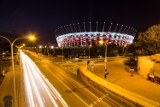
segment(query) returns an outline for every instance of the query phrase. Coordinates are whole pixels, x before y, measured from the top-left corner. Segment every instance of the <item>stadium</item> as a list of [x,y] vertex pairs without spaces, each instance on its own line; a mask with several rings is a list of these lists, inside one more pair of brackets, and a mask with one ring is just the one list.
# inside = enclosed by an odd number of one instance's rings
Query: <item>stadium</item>
[[58,44],[58,47],[68,48],[73,47],[87,47],[90,45],[98,45],[99,43],[99,41],[103,40],[105,44],[106,43],[113,43],[120,46],[125,46],[131,44],[132,44],[134,37],[136,33],[137,32],[135,28],[128,26],[121,25],[115,24],[115,25],[112,23],[108,25],[105,22],[101,23],[97,22],[90,22],[86,23],[84,22],[80,24],[81,23],[73,24],[75,23],[71,24],[62,26],[55,30],[56,39]]

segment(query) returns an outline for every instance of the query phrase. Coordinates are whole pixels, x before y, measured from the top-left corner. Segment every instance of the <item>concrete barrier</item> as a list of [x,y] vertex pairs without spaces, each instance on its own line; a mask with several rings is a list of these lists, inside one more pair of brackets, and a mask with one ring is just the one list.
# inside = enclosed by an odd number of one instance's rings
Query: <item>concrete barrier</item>
[[85,67],[80,67],[78,71],[77,72],[81,77],[84,82],[88,82],[92,83],[91,82],[95,85],[104,90],[107,90],[111,92],[117,96],[123,99],[131,105],[132,104],[133,104],[140,107],[144,106],[147,107],[160,107],[160,103],[154,101],[146,98],[142,96],[127,90],[122,88],[107,81],[99,77],[92,73]]

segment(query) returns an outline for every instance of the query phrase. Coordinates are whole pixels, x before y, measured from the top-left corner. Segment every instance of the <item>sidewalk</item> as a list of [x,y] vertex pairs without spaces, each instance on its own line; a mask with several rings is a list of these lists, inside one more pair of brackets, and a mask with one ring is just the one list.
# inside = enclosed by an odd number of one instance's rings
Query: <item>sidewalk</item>
[[[108,81],[125,89],[133,92],[143,96],[149,99],[153,100],[157,102],[160,102],[160,84],[154,83],[150,81],[138,74],[134,72],[133,76],[131,76],[131,72],[133,73],[133,71],[128,71],[127,70],[126,66],[124,66],[123,61],[117,61],[116,59],[116,62],[112,61],[112,62],[107,63],[107,69],[109,72],[109,74],[107,78],[104,78],[104,62],[102,62],[95,64],[92,73],[93,73],[102,78]],[[113,66],[113,64],[117,65],[118,66]]]
[[[13,78],[12,65],[9,70],[6,74],[3,80],[1,85],[0,86],[0,107],[4,107],[3,97],[4,99],[4,97],[9,95],[12,96],[12,107],[14,107],[14,102],[13,89],[14,91],[13,86]],[[23,76],[22,74],[21,61],[20,64],[15,63],[15,74],[16,82],[15,80],[16,84],[16,92],[17,106],[21,107],[25,107],[25,97],[24,99],[25,95],[23,85]]]
[[12,76],[13,78],[12,74],[12,70],[10,69],[5,76],[5,78],[3,80],[2,84],[0,86],[0,107],[3,107],[4,105],[3,99],[4,97],[9,95],[12,96],[13,96],[13,80]]

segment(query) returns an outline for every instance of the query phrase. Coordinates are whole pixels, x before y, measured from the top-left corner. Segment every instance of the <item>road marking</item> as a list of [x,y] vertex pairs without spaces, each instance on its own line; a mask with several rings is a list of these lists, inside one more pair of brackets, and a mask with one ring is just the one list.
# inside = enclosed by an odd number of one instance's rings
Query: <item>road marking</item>
[[42,97],[44,103],[45,103],[45,99],[46,98]]
[[66,67],[64,68],[74,74],[77,74],[76,69],[75,67]]
[[[75,93],[73,93],[75,96],[76,97],[85,105],[88,106],[88,104],[80,97]],[[56,77],[59,82],[63,85],[65,86],[63,87],[65,87],[69,90],[71,90],[71,88],[65,84],[62,80]],[[48,70],[53,76],[53,73],[51,69],[49,67]],[[54,66],[52,64],[49,66]],[[76,81],[75,80],[75,82],[76,82]],[[78,84],[78,83],[77,82],[77,84]]]
[[[106,99],[106,95],[102,95],[104,96],[99,97],[97,100],[90,104],[89,105],[88,107],[92,107],[97,104],[101,102],[105,97]],[[108,104],[108,106],[109,106],[109,105]]]

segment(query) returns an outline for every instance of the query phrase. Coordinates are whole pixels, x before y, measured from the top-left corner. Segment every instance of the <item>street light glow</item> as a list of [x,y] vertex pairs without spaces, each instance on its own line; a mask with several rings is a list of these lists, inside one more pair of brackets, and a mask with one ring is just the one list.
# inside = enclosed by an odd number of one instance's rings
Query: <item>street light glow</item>
[[89,47],[90,48],[93,46],[90,44]]
[[40,48],[42,48],[41,44],[39,47]]
[[53,47],[55,46],[51,46],[51,49],[55,48]]
[[34,36],[30,36],[29,39],[29,40],[34,41],[36,38]]
[[100,39],[99,44],[103,45],[101,44],[104,44],[104,42],[105,41],[101,40]]
[[29,40],[33,41],[36,40],[35,34],[30,34],[27,36]]

